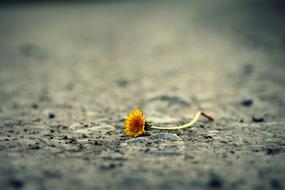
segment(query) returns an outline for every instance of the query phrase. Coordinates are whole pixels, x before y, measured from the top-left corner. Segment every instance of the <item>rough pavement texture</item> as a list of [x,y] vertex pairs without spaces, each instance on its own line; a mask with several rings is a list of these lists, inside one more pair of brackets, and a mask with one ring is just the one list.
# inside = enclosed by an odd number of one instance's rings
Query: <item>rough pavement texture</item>
[[[285,46],[284,11],[275,0],[270,7],[263,1],[240,1],[233,4],[221,1],[213,3],[203,1],[191,2],[165,2],[147,1],[139,3],[125,1],[117,3],[72,4],[12,6],[2,7],[0,11],[0,183],[1,189],[140,189],[285,189],[285,131],[284,52]],[[163,126],[172,126],[190,121],[195,112],[201,109],[214,116],[216,120],[213,124],[202,118],[193,128],[170,133],[158,131],[152,131],[146,136],[134,139],[126,137],[122,134],[124,117],[133,107],[141,107],[148,120]]]

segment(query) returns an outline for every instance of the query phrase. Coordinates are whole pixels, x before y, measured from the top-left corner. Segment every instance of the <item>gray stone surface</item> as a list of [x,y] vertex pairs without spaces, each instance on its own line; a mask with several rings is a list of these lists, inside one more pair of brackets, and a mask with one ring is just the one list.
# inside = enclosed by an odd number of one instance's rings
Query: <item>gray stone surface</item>
[[[284,11],[278,1],[235,1],[220,1],[126,1],[66,4],[40,4],[21,6],[0,6],[0,189],[23,189],[27,190],[44,189],[134,189],[161,189],[165,190],[174,189],[285,189],[285,133],[284,129],[285,119],[284,18]],[[164,131],[150,131],[146,136],[135,139],[123,136],[124,118],[133,107],[139,107],[144,110],[146,118],[160,126],[173,126],[190,121],[196,111],[202,109],[216,118],[212,124],[203,118],[193,128],[171,132],[167,136]],[[244,97],[249,97],[254,101],[249,107],[241,104]],[[252,116],[262,116],[264,122],[252,122]]]

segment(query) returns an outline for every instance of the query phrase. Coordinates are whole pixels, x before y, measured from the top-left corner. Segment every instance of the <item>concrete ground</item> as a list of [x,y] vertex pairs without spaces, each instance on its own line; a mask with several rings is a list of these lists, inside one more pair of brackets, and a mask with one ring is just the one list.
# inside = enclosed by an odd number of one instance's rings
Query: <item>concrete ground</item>
[[[0,6],[0,190],[23,189],[29,190],[38,189],[165,189],[285,189],[285,118],[285,77],[284,52],[285,46],[284,5],[278,1],[233,1],[213,1],[125,1],[64,4],[66,3],[15,5]],[[146,136],[133,139],[125,136],[123,130],[124,118],[133,107],[140,107],[146,116],[147,120],[162,126],[173,126],[190,121],[196,111],[203,110],[215,117],[215,123],[202,119],[192,128],[172,132],[151,130]]]

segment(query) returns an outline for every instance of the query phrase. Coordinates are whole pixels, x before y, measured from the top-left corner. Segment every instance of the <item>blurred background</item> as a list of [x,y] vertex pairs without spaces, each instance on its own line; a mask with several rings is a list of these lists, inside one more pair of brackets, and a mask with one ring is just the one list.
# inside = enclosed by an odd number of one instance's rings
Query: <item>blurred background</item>
[[[201,0],[20,0],[1,0],[0,8],[0,162],[5,164],[0,164],[0,189],[166,189],[281,189],[285,187],[284,165],[285,135],[284,127],[285,119],[285,62],[285,2],[281,0],[240,0],[236,1],[222,0],[211,1]],[[211,124],[203,119],[193,128],[166,134],[159,131],[152,131],[146,136],[134,140],[123,135],[124,118],[133,107],[140,107],[144,112],[148,120],[160,125],[172,126],[190,121],[196,111],[203,110],[215,117],[216,122]]]

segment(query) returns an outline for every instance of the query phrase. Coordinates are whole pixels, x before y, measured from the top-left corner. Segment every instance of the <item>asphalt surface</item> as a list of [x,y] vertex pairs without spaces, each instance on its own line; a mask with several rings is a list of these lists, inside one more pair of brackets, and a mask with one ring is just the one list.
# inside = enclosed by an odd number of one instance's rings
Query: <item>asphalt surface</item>
[[[209,2],[203,1],[150,1],[138,2],[124,1],[105,3],[101,1],[94,3],[44,3],[21,5],[4,5],[0,9],[0,186],[2,190],[13,189],[165,189],[285,189],[285,129],[284,51],[285,47],[284,6],[280,1],[240,1],[235,3],[226,1]],[[215,123],[202,119],[192,128],[174,132],[150,131],[145,136],[133,139],[125,136],[123,130],[124,120],[128,112],[137,106],[143,110],[147,120],[162,126],[172,126],[188,122],[199,109],[205,111],[215,118]]]

